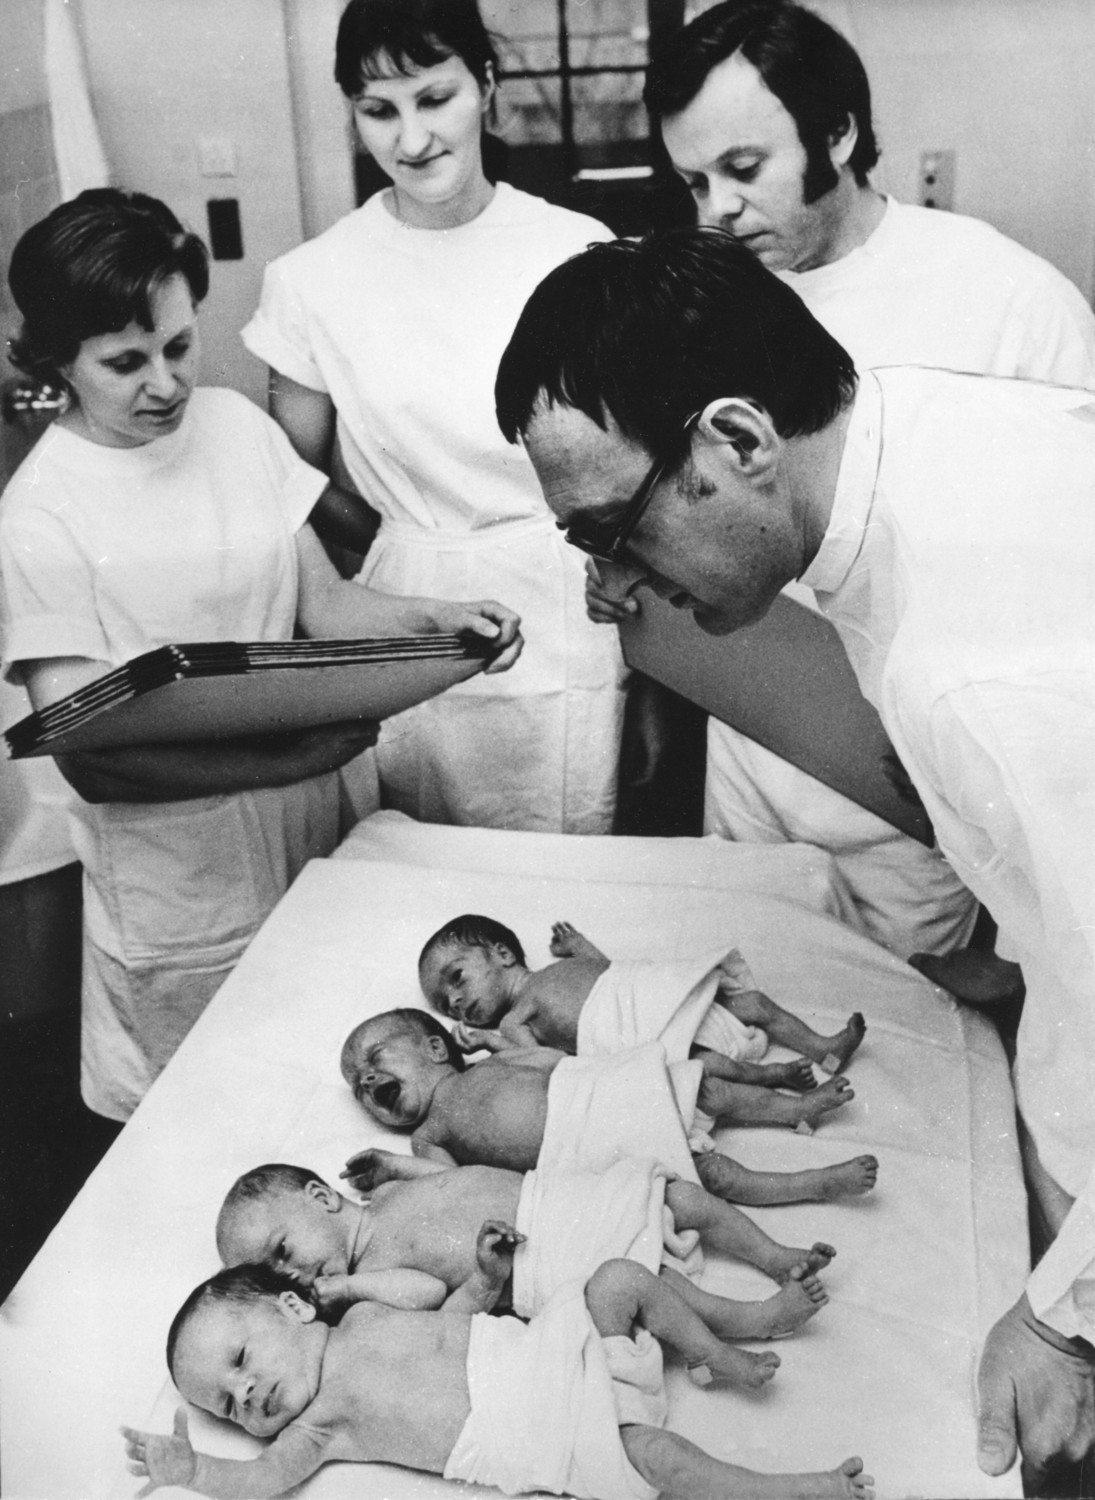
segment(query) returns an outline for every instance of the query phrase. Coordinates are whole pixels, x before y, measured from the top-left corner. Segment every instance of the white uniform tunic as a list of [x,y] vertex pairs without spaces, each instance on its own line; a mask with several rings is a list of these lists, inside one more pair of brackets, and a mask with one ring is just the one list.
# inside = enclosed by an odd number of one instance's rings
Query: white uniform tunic
[[[4,587],[4,658],[11,679],[20,680],[20,663],[32,658],[87,657],[117,665],[160,645],[190,641],[290,639],[296,618],[298,574],[294,539],[326,481],[298,458],[275,423],[246,399],[230,390],[198,389],[177,432],[132,450],[100,446],[56,425],[45,434],[9,483],[0,511],[0,557]],[[85,937],[83,995],[83,1094],[91,1109],[115,1119],[127,1117],[242,953],[248,941],[307,859],[330,853],[338,838],[338,778],[330,774],[291,786],[169,802],[88,804],[73,797],[74,842],[85,869]]]
[[[884,218],[866,243],[840,260],[803,273],[783,275],[823,325],[850,352],[860,369],[883,365],[925,365],[1095,387],[1095,319],[1078,290],[1051,265],[978,220],[888,201]],[[915,951],[946,952],[967,941],[976,911],[969,895],[940,856],[730,727],[709,719],[705,830],[747,842],[801,841],[818,844],[834,854],[851,889],[864,932],[903,956]],[[807,591],[791,587],[792,597],[809,604]]]
[[524,829],[589,833],[608,831],[613,807],[620,719],[622,666],[615,632],[596,627],[585,617],[583,561],[558,534],[526,455],[503,440],[495,419],[493,390],[498,363],[526,300],[544,274],[591,242],[612,237],[602,225],[499,184],[488,207],[470,223],[450,230],[413,229],[392,217],[380,193],[324,234],[275,262],[267,270],[260,309],[242,334],[249,349],[293,381],[330,395],[337,413],[340,445],[355,486],[384,519],[358,581],[386,592],[460,599],[494,598],[520,612],[527,647],[510,673],[478,677],[385,724],[377,751],[385,803],[425,820]]
[[[1095,692],[1095,397],[1085,391],[902,368],[864,376],[848,435],[832,515],[822,546],[803,578],[842,637],[863,693],[876,707],[931,817],[941,848],[962,879],[996,916],[1023,966],[1027,992],[1017,1043],[1016,1090],[1020,1109],[1047,1172],[1071,1195],[1083,1194],[1030,1284],[1035,1313],[1095,1340],[1095,1196],[1089,1178],[1095,1161]],[[1078,1272],[1086,1277],[1086,1295],[1069,1292]]]

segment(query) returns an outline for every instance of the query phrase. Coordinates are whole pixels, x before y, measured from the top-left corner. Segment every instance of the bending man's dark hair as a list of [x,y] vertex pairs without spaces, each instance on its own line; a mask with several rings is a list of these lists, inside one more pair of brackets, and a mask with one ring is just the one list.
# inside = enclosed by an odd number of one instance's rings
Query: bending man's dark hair
[[622,240],[594,245],[551,271],[529,298],[501,360],[495,391],[500,429],[511,443],[524,433],[540,404],[574,407],[605,429],[609,415],[624,436],[656,455],[668,450],[688,417],[719,397],[743,397],[765,409],[781,437],[822,431],[853,398],[856,382],[853,360],[809,312],[800,298],[727,233],[715,228],[677,228],[653,232],[640,241]]
[[209,287],[208,255],[201,239],[186,230],[167,206],[149,195],[105,188],[89,190],[61,205],[23,234],[13,251],[8,278],[12,296],[24,319],[21,333],[10,345],[12,363],[28,374],[51,383],[63,383],[62,368],[73,362],[84,339],[122,330],[134,321],[147,331],[153,330],[152,296],[173,276],[182,275],[196,305],[204,299]]
[[418,960],[419,969],[430,954],[439,948],[455,945],[470,946],[488,949],[493,945],[500,945],[509,949],[520,965],[526,965],[524,950],[517,936],[505,925],[489,917],[476,914],[465,914],[446,923],[431,936],[424,946]]
[[174,1379],[174,1362],[178,1339],[193,1316],[204,1306],[221,1302],[245,1303],[277,1299],[283,1292],[290,1291],[304,1300],[309,1299],[294,1279],[275,1271],[263,1264],[245,1264],[223,1270],[197,1286],[186,1299],[172,1321],[167,1337],[166,1358],[169,1371]]
[[682,111],[692,102],[715,67],[738,53],[757,70],[765,84],[793,118],[808,160],[802,192],[806,203],[812,202],[836,186],[837,176],[828,148],[854,118],[859,133],[848,164],[861,186],[880,157],[873,127],[869,81],[860,58],[846,38],[816,14],[789,0],[724,0],[666,39],[651,58],[643,97],[655,122]]
[[335,80],[348,98],[356,97],[366,80],[386,76],[386,63],[402,73],[436,66],[454,55],[460,58],[482,86],[498,71],[498,60],[493,41],[479,14],[476,0],[350,0],[341,17],[336,39]]

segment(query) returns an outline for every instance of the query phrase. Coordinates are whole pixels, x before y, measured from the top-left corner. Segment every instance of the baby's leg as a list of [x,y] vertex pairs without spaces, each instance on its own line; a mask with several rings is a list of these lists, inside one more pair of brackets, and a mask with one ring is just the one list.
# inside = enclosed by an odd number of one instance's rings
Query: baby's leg
[[607,966],[610,961],[591,941],[569,923],[560,921],[553,924],[551,941],[549,946],[551,954],[558,958],[580,958],[602,963]]
[[732,1083],[705,1075],[702,1080],[698,1100],[700,1109],[723,1123],[743,1124],[784,1125],[810,1133],[829,1112],[849,1102],[855,1094],[845,1077],[832,1078],[808,1094],[792,1095],[749,1084]]
[[863,1474],[862,1459],[848,1458],[838,1469],[828,1472],[789,1474],[764,1474],[717,1460],[680,1435],[642,1424],[631,1424],[620,1427],[621,1438],[630,1463],[664,1500],[872,1500],[875,1494],[873,1478]]
[[667,1184],[666,1201],[672,1213],[677,1230],[697,1229],[704,1245],[753,1265],[778,1282],[786,1282],[795,1266],[805,1265],[808,1271],[823,1269],[837,1253],[832,1246],[819,1242],[808,1249],[787,1247],[776,1242],[740,1210],[695,1184],[677,1179]]
[[794,1331],[819,1312],[829,1299],[819,1278],[802,1266],[796,1266],[781,1289],[765,1300],[746,1302],[719,1296],[704,1290],[681,1274],[667,1267],[662,1268],[660,1276],[671,1284],[690,1308],[700,1316],[709,1329],[722,1339],[761,1339],[781,1336]]
[[658,1277],[636,1261],[614,1260],[603,1263],[586,1283],[585,1300],[594,1324],[601,1336],[632,1336],[636,1325],[646,1328],[657,1339],[684,1356],[690,1369],[703,1369],[705,1383],[713,1374],[740,1386],[757,1388],[771,1380],[781,1361],[772,1353],[756,1354],[730,1346],[714,1333],[668,1281]]
[[855,1012],[841,1031],[831,1036],[824,1036],[816,1032],[798,1017],[785,1010],[760,990],[735,990],[729,987],[725,991],[720,987],[717,999],[743,1023],[762,1027],[774,1042],[802,1054],[822,1066],[830,1073],[836,1073],[844,1068],[863,1040],[866,1024],[861,1013]]
[[702,1061],[704,1075],[732,1082],[747,1083],[760,1087],[775,1088],[790,1088],[800,1091],[809,1091],[817,1086],[811,1063],[804,1058],[774,1063],[758,1063],[734,1059],[724,1054],[694,1045],[690,1055]]
[[696,1154],[693,1159],[702,1183],[707,1191],[726,1201],[751,1206],[767,1206],[803,1202],[821,1202],[868,1193],[875,1185],[878,1168],[877,1158],[867,1155],[829,1166],[792,1172],[756,1171],[719,1152],[712,1151]]

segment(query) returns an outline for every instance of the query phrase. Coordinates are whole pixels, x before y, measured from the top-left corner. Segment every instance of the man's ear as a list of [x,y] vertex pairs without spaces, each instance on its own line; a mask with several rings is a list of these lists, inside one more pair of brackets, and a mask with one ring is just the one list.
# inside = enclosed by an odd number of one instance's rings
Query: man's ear
[[838,171],[847,165],[855,149],[858,139],[858,123],[854,114],[849,113],[838,131],[831,133],[828,138],[828,150],[832,164]]
[[341,1195],[336,1192],[325,1183],[317,1179],[311,1179],[306,1185],[304,1190],[307,1195],[318,1203],[328,1212],[333,1213],[339,1211],[342,1205]]
[[734,457],[735,465],[743,475],[757,477],[768,471],[779,450],[780,441],[768,413],[761,407],[744,397],[723,397],[710,402],[704,409],[697,421],[696,430],[699,437],[708,443],[726,448]]
[[317,1315],[315,1307],[291,1290],[285,1290],[278,1294],[278,1301],[286,1313],[297,1318],[301,1322],[306,1324],[314,1321]]
[[488,62],[485,67],[484,81],[479,85],[481,98],[481,109],[484,116],[488,115],[493,107],[497,89],[497,82],[493,66]]

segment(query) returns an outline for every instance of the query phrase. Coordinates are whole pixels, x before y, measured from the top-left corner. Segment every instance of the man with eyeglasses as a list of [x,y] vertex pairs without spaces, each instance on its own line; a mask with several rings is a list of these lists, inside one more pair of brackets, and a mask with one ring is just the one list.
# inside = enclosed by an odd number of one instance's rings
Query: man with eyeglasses
[[[1078,290],[1048,263],[979,220],[898,202],[873,188],[869,175],[879,159],[868,76],[853,46],[820,16],[788,0],[723,0],[662,40],[652,57],[643,95],[670,159],[694,198],[698,221],[730,230],[765,265],[782,275],[861,367],[910,363],[1095,387],[1095,319]],[[705,831],[748,842],[803,841],[830,851],[853,898],[863,930],[901,956],[948,954],[969,942],[977,905],[937,853],[760,744],[713,717],[708,720]],[[604,573],[607,589],[590,592],[593,617],[611,620],[639,608],[638,598],[616,602],[611,572]],[[926,972],[955,988],[956,972],[971,977],[970,956],[959,953],[958,964],[917,960]],[[1015,985],[1015,971],[984,958],[976,966],[982,987]],[[810,608],[804,589],[790,596]]]
[[809,585],[840,635],[864,695],[877,709],[956,873],[994,914],[1020,956],[1027,987],[1014,1070],[1018,1103],[1031,1142],[1026,1163],[1033,1202],[1055,1239],[1018,1302],[991,1332],[982,1361],[981,1467],[1003,1473],[1021,1443],[1029,1493],[1064,1459],[1079,1460],[1095,1442],[1095,1088],[1095,520],[1095,397],[1085,390],[903,366],[862,373],[792,291],[722,230],[698,228],[594,246],[549,274],[528,302],[501,362],[495,394],[503,433],[524,443],[559,525],[582,551],[622,564],[629,584],[642,579],[711,634],[729,633],[760,618],[791,579]]

